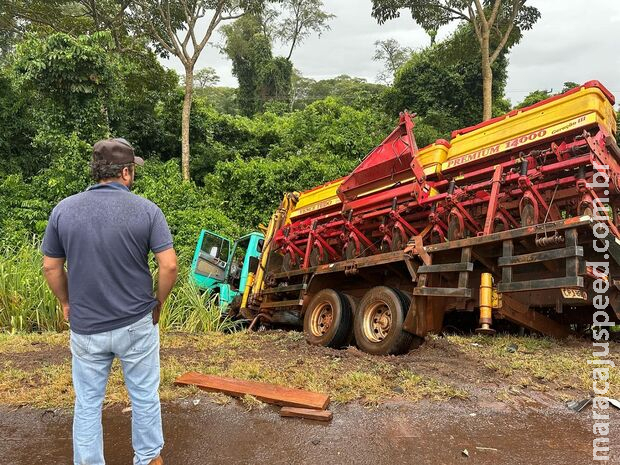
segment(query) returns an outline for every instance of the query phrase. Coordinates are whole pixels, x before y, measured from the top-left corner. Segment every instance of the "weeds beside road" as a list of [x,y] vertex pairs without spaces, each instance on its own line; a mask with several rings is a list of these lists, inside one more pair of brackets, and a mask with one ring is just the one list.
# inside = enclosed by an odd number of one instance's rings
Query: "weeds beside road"
[[[0,331],[17,332],[33,332],[62,331],[68,328],[61,308],[45,282],[42,272],[42,257],[38,244],[34,243],[0,251]],[[189,281],[187,274],[187,266],[167,301],[161,315],[160,326],[161,331],[175,331],[198,332],[219,331],[232,329],[233,323],[226,320],[222,321],[219,309],[215,303],[215,298],[201,291]]]
[[[502,336],[493,337],[471,336],[430,337],[422,347],[403,356],[380,357],[368,355],[354,348],[339,351],[321,347],[308,346],[301,333],[277,331],[250,333],[244,331],[231,334],[213,333],[200,334],[166,333],[162,335],[162,370],[161,399],[165,401],[196,395],[197,389],[174,387],[173,380],[180,374],[191,371],[269,382],[328,393],[334,402],[344,403],[356,400],[371,405],[394,399],[413,401],[424,399],[443,402],[454,398],[464,402],[501,403],[518,407],[525,405],[552,405],[572,399],[587,398],[591,384],[591,370],[586,361],[591,358],[591,344],[581,340],[556,341],[545,338]],[[27,405],[46,408],[71,407],[73,400],[68,333],[0,335],[0,405]],[[128,404],[119,365],[115,363],[108,387],[106,400],[110,404]],[[610,397],[620,397],[620,381],[616,372],[612,371]],[[613,343],[610,351],[616,364],[620,364],[620,344]],[[215,402],[228,402],[228,397],[213,394]]]

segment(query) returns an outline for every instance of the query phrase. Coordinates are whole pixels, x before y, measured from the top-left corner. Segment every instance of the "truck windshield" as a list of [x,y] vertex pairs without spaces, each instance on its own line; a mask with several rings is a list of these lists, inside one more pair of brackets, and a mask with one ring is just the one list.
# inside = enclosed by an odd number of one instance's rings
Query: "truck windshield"
[[209,255],[225,262],[228,262],[230,244],[228,240],[219,237],[211,234],[206,231],[201,245],[201,251]]

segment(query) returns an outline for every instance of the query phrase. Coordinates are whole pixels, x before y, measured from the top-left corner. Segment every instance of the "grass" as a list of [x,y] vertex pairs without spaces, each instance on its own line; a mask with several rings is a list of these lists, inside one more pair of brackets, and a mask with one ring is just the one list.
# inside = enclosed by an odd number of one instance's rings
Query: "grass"
[[53,295],[47,286],[43,278],[41,269],[42,257],[35,243],[9,249],[0,252],[0,329],[12,332],[47,331],[60,331],[67,328],[63,318],[62,311]]
[[399,373],[401,380],[400,385],[410,400],[419,400],[426,397],[439,401],[453,399],[467,399],[469,395],[468,391],[462,388],[431,378],[427,378],[414,373],[408,370],[405,370]]
[[[62,331],[68,328],[57,300],[46,285],[42,273],[42,256],[36,243],[0,251],[0,331],[15,333]],[[200,291],[188,278],[186,268],[162,310],[160,322],[161,331],[209,332],[214,331],[231,331],[235,329],[235,325],[232,321],[222,318],[217,302],[217,296]]]
[[232,331],[236,329],[236,323],[227,318],[223,318],[221,311],[217,303],[217,295],[211,295],[207,292],[203,292],[192,282],[185,275],[177,285],[164,305],[160,320],[160,330],[165,331],[181,331],[193,333],[200,333],[224,331]]
[[[490,337],[471,336],[432,337],[419,349],[401,357],[374,357],[354,349],[340,351],[307,345],[300,333],[279,331],[255,333],[241,331],[228,334],[212,332],[201,334],[171,332],[162,334],[161,399],[167,401],[200,396],[216,403],[230,402],[227,397],[215,394],[206,394],[193,387],[175,387],[172,381],[181,374],[190,371],[273,383],[327,393],[335,403],[359,402],[368,406],[392,400],[416,402],[424,399],[433,402],[501,402],[518,405],[534,403],[533,398],[542,395],[552,403],[586,397],[591,389],[591,368],[586,361],[591,357],[591,347],[587,341],[571,340],[560,342],[544,338],[504,336]],[[73,400],[67,332],[19,335],[0,335],[0,405],[29,405],[46,408],[71,407]],[[120,367],[115,363],[108,387],[106,403],[128,405]],[[610,397],[620,397],[620,379],[612,371]],[[620,346],[614,343],[611,351],[616,364],[620,364]],[[260,407],[251,398],[242,401],[248,409]],[[513,354],[505,349],[516,346]],[[492,385],[485,392],[484,384]]]
[[[592,345],[586,341],[569,338],[563,342],[544,337],[520,337],[505,335],[500,337],[474,336],[473,337],[449,336],[448,340],[460,348],[466,354],[480,359],[484,366],[506,380],[511,381],[511,387],[518,389],[528,388],[540,392],[557,392],[562,400],[568,400],[569,395],[562,395],[563,392],[579,391],[586,395],[592,390],[592,366],[586,362],[593,359]],[[620,376],[617,369],[611,369],[609,382],[611,387],[608,396],[617,398],[620,394]],[[610,357],[618,364],[620,360],[618,344],[611,342]],[[506,400],[506,391],[498,393],[498,400]],[[508,351],[516,348],[516,353]]]

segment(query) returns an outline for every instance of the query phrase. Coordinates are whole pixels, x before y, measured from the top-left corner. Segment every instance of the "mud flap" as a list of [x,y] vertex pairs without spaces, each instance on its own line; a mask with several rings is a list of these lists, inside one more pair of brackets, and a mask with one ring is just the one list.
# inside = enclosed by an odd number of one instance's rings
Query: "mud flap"
[[410,333],[424,338],[430,332],[439,333],[443,327],[444,309],[444,299],[436,296],[433,300],[434,306],[431,306],[431,299],[423,296],[413,296],[410,307],[403,324],[403,329]]

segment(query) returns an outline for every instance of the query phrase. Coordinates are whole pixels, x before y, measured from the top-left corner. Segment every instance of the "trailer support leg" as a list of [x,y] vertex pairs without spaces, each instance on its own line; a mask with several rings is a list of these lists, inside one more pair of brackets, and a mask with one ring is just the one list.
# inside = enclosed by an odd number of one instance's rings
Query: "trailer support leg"
[[490,335],[495,334],[495,330],[491,329],[492,319],[492,305],[493,279],[491,273],[482,273],[481,278],[481,282],[479,298],[480,316],[480,328],[476,329],[477,333]]

